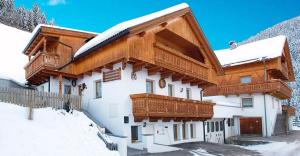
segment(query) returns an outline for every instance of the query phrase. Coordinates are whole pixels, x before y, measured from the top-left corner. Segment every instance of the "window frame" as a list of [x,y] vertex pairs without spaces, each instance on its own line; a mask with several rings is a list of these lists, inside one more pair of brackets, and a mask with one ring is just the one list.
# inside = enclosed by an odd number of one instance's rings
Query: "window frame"
[[[240,83],[244,84],[248,84],[252,82],[252,76],[250,75],[246,75],[244,76],[240,76]],[[244,83],[243,80],[246,80]],[[249,78],[251,79],[246,79]],[[248,80],[248,81],[247,82],[247,80]]]
[[[146,79],[146,93],[149,94],[155,94],[154,93],[155,91],[154,90],[155,86],[154,88],[154,80]],[[151,85],[151,92],[149,93],[148,90],[147,84],[150,83]]]
[[186,99],[192,99],[192,92],[191,88],[186,88]]
[[[241,101],[242,108],[253,108],[254,106],[254,102],[253,97],[243,97],[242,96]],[[251,99],[251,106],[245,106],[244,103],[244,99]]]
[[211,132],[215,132],[215,129],[214,131],[215,127],[215,123],[214,122],[210,122],[211,124]]
[[[94,82],[95,86],[95,99],[99,99],[103,97],[102,92],[102,80],[97,80]],[[100,96],[97,95],[97,83],[100,83]]]
[[[72,93],[72,86],[70,85],[64,84],[64,95],[71,95]],[[70,90],[69,89],[70,93],[66,93],[66,88],[67,88],[71,89]]]
[[[168,84],[168,96],[174,97],[175,96],[175,92],[174,85],[172,84]],[[170,89],[170,87],[171,87],[171,88]],[[171,92],[170,93],[170,91],[171,91]]]

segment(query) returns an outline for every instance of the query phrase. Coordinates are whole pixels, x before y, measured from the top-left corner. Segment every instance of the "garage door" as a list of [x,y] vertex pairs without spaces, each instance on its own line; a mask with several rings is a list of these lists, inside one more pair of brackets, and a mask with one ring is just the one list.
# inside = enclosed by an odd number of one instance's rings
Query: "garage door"
[[259,116],[259,118],[240,118],[240,130],[242,135],[262,135],[262,120]]

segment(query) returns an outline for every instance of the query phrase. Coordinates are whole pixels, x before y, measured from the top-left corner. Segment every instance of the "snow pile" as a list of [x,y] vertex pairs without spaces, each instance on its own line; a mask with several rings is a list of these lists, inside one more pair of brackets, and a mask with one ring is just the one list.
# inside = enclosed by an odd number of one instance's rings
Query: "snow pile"
[[[34,112],[32,121],[27,120],[27,108],[22,107],[10,104],[2,103],[0,101],[0,119],[1,123],[0,132],[0,155],[11,156],[52,156],[56,155],[60,156],[64,155],[81,156],[118,155],[118,152],[113,152],[108,150],[103,142],[98,138],[97,133],[98,131],[93,122],[80,112],[74,111],[72,115],[61,110],[59,111],[52,110],[51,108],[35,109]],[[89,126],[92,122],[94,127]]]
[[290,143],[284,142],[272,142],[272,143],[260,145],[256,145],[244,147],[242,148],[245,148],[249,150],[253,150],[258,152],[260,153],[264,156],[300,156],[300,142],[294,142]]
[[182,10],[186,8],[189,8],[189,5],[185,3],[183,3],[160,11],[147,15],[134,19],[127,21],[121,23],[114,26],[100,34],[96,37],[87,43],[83,46],[76,52],[74,56],[75,58],[90,49],[104,41],[110,38],[127,29],[141,24],[155,19],[172,13],[178,11]]
[[1,54],[0,61],[0,72],[2,76],[0,77],[8,77],[23,83],[25,82],[25,72],[24,67],[28,61],[28,59],[24,54],[23,56],[22,51],[24,47],[28,41],[30,36],[30,33],[14,28],[4,25],[0,23],[0,56]]
[[255,42],[242,45],[239,46],[234,49],[227,49],[214,51],[217,56],[219,60],[222,65],[226,65],[234,63],[239,63],[242,61],[246,61],[251,60],[260,59],[263,57],[270,58],[274,58],[282,55],[283,51],[283,49],[286,39],[286,37],[282,35],[275,37],[258,41]]
[[190,151],[190,153],[191,153],[195,156],[217,156],[209,153],[205,150],[200,148],[200,149]]

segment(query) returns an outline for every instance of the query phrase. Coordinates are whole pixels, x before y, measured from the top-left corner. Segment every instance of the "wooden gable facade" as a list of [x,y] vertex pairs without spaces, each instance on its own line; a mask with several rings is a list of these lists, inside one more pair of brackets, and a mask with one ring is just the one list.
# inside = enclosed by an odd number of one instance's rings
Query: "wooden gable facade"
[[[223,67],[225,74],[217,78],[218,84],[217,86],[207,87],[204,91],[204,96],[225,95],[253,94],[254,93],[265,93],[270,94],[280,99],[288,99],[291,97],[292,91],[287,84],[287,83],[295,80],[290,54],[287,41],[285,41],[284,47],[282,50],[282,55],[278,57],[262,60],[251,61],[248,63],[241,63],[237,65],[227,66]],[[247,78],[249,82],[242,82],[244,78]]]
[[190,83],[193,85],[203,86],[216,84],[216,76],[222,74],[222,69],[216,57],[210,47],[202,32],[192,14],[189,8],[187,8],[136,26],[129,29],[127,35],[91,52],[87,55],[78,59],[70,65],[64,68],[62,71],[80,76],[81,75],[90,73],[94,71],[99,71],[103,68],[111,68],[112,64],[119,62],[123,62],[124,66],[128,63],[133,64],[133,72],[139,71],[144,67],[148,69],[148,74],[153,75],[159,73],[163,79],[171,75],[174,81],[182,80],[183,83]]

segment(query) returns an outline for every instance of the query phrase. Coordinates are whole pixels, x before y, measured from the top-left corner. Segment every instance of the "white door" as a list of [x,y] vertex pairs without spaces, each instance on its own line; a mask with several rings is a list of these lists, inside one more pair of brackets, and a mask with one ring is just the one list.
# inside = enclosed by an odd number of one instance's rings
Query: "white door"
[[214,119],[212,120],[208,120],[205,124],[205,138],[206,142],[219,143],[224,143],[224,124],[222,119]]

